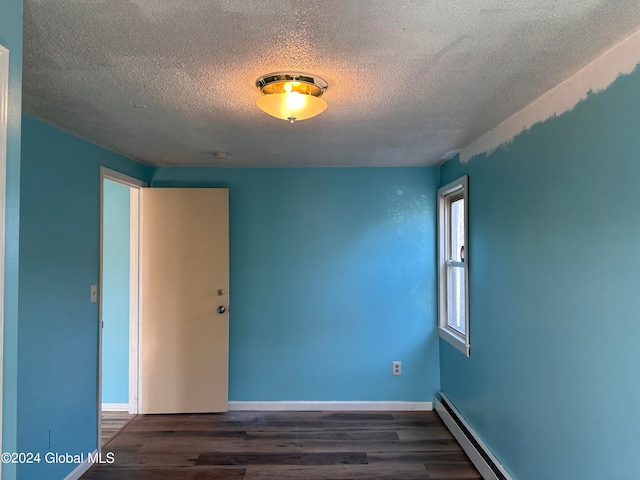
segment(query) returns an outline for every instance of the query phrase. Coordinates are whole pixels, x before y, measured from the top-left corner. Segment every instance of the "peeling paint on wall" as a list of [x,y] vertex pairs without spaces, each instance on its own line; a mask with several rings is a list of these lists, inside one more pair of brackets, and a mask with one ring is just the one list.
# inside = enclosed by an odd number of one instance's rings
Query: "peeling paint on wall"
[[483,153],[491,153],[497,148],[509,142],[520,133],[536,124],[571,110],[589,95],[603,90],[610,86],[620,75],[630,74],[640,63],[640,30],[610,49],[572,76],[552,89],[524,108],[473,142],[460,152],[460,161],[466,163],[474,156]]

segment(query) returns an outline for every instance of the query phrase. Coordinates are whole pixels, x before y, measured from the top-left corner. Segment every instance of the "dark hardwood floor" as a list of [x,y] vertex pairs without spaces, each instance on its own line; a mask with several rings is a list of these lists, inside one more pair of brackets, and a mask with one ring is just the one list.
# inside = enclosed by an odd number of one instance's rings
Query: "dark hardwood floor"
[[103,447],[135,416],[125,411],[101,411],[101,444]]
[[102,453],[113,452],[116,461],[111,465],[95,465],[81,477],[85,480],[162,479],[190,480],[217,479],[244,480],[336,480],[359,479],[379,480],[448,479],[469,480],[482,478],[435,412],[232,412],[224,414],[173,415],[140,415],[115,436]]

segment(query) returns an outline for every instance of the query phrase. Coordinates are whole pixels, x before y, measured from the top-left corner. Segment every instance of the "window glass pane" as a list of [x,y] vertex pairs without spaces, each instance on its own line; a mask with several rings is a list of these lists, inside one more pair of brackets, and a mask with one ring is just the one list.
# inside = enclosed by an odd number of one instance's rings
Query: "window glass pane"
[[464,239],[465,235],[464,228],[464,199],[459,199],[451,202],[450,219],[451,217],[450,246],[450,260],[457,261],[464,261],[465,252],[464,251]]
[[464,335],[466,331],[465,314],[465,274],[464,267],[451,265],[447,267],[448,283],[448,326],[456,330]]

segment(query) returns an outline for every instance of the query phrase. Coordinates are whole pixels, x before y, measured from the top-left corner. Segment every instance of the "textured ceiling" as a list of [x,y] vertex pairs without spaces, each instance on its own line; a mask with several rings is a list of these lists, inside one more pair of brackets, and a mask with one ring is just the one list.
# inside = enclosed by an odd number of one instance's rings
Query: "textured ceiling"
[[[461,149],[636,30],[640,24],[640,0],[317,0],[25,0],[24,111],[98,144],[152,165],[296,166],[431,165],[440,163],[446,152]],[[269,116],[254,106],[259,94],[253,82],[262,74],[287,69],[312,72],[325,78],[330,85],[324,97],[330,107],[320,116],[293,125]],[[226,159],[213,158],[213,151],[229,152]]]

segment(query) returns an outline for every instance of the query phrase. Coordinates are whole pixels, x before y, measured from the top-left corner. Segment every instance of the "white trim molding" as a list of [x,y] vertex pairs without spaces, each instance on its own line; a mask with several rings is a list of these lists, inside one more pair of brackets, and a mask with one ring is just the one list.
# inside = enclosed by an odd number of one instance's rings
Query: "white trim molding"
[[6,167],[8,136],[8,82],[9,60],[9,51],[0,45],[0,227],[0,341],[0,451],[2,451],[2,402],[3,394],[2,390],[3,378],[2,374],[3,370],[4,314],[4,288],[5,222],[6,180]]
[[449,400],[446,395],[440,392],[440,398],[434,397],[435,410],[463,449],[476,468],[485,480],[513,480],[502,464],[496,458]]
[[110,180],[127,186],[141,188],[148,187],[148,183],[143,181],[114,170],[108,168],[100,165],[99,169],[100,173],[100,178]]
[[78,464],[76,468],[66,476],[64,480],[76,480],[80,479],[85,472],[95,463],[93,459],[98,458],[98,451],[94,450],[82,463]]
[[385,401],[384,401],[228,401],[230,411],[252,410],[259,411],[337,411],[429,411],[433,410],[432,402]]
[[112,411],[129,412],[129,408],[130,404],[128,403],[102,403],[102,407],[101,410],[104,411]]
[[139,288],[140,284],[139,265],[140,245],[139,241],[140,229],[140,188],[130,187],[130,260],[129,277],[130,281],[129,298],[129,401],[128,410],[130,414],[139,414],[139,401],[138,403],[140,378],[139,377],[139,353],[140,349],[139,340],[139,329],[140,307]]
[[456,332],[449,328],[438,326],[438,334],[440,338],[448,343],[467,357],[471,356],[470,355],[470,344],[467,342],[466,337],[458,334]]
[[619,76],[632,73],[640,62],[640,31],[638,31],[610,49],[573,75],[504,121],[496,127],[471,143],[460,152],[460,161],[466,163],[476,155],[484,153],[489,154],[499,147],[509,142],[523,131],[550,118],[571,110],[591,93],[596,93],[609,87]]

